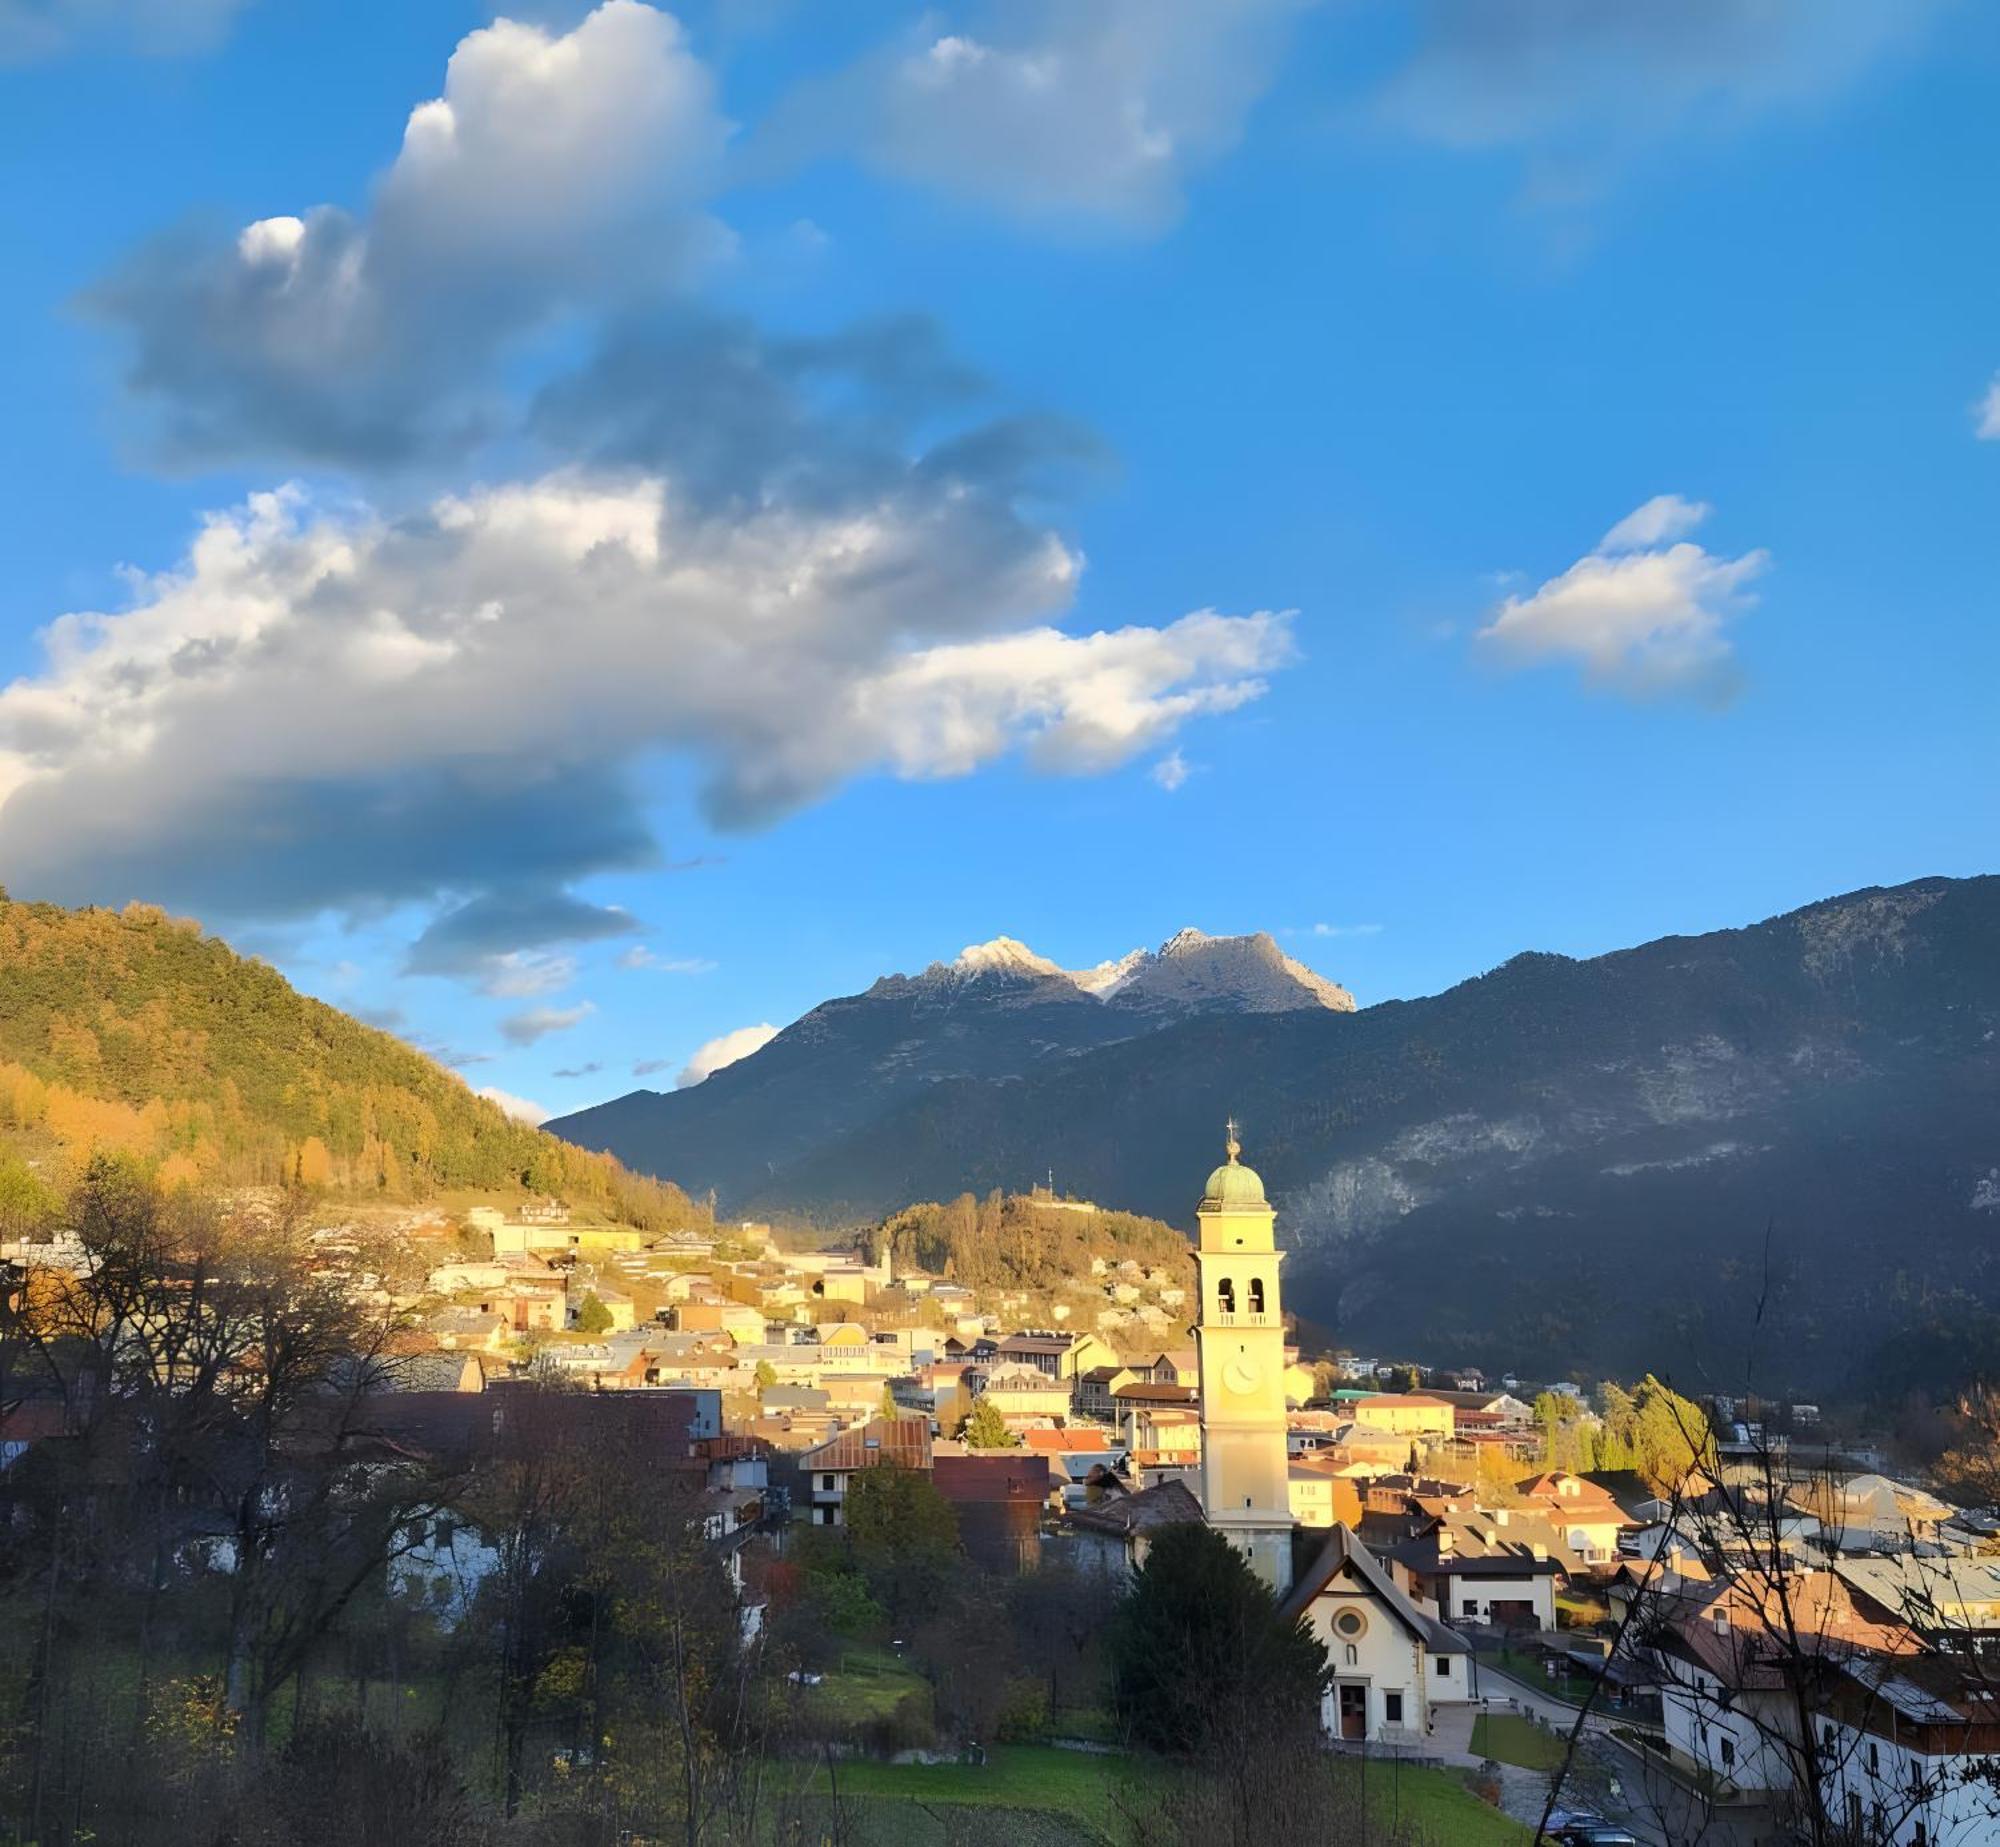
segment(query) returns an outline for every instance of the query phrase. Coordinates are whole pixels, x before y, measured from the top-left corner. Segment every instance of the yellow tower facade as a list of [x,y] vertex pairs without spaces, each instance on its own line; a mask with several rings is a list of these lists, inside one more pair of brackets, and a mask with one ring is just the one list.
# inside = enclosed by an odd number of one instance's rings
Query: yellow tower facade
[[1289,1504],[1284,1330],[1279,1276],[1283,1255],[1275,1246],[1275,1216],[1258,1175],[1239,1160],[1241,1150],[1231,1123],[1225,1164],[1212,1172],[1198,1210],[1197,1268],[1200,1306],[1194,1330],[1199,1354],[1202,1446],[1202,1500],[1208,1523],[1236,1544],[1276,1595],[1290,1589],[1292,1520]]

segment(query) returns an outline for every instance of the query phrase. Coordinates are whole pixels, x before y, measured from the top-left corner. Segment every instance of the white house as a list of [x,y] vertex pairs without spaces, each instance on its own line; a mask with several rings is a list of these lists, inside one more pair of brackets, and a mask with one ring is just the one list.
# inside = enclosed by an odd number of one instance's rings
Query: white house
[[1341,1742],[1417,1746],[1427,1738],[1434,1703],[1469,1698],[1469,1646],[1397,1588],[1388,1571],[1347,1527],[1335,1526],[1320,1554],[1299,1578],[1281,1608],[1288,1617],[1303,1616],[1327,1650],[1335,1678],[1323,1700],[1322,1727],[1328,1737]]

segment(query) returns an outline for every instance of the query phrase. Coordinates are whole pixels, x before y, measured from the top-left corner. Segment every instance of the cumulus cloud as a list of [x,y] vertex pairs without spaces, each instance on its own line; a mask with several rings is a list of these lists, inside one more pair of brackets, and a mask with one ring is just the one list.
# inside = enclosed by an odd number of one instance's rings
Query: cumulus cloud
[[640,763],[670,752],[693,764],[701,803],[718,826],[756,827],[871,771],[909,778],[963,775],[1015,748],[1053,773],[1094,773],[1166,744],[1185,721],[1253,700],[1292,652],[1286,616],[1198,613],[1164,625],[1073,635],[1052,626],[1078,580],[1075,553],[1003,498],[920,472],[874,500],[817,513],[774,502],[720,521],[683,508],[662,478],[565,473],[445,497],[403,520],[315,504],[297,491],[263,495],[207,521],[181,569],[138,581],[126,611],[63,616],[45,632],[46,670],[0,690],[0,846],[13,888],[76,903],[133,896],[238,917],[286,917],[415,901],[452,905],[413,951],[412,966],[494,978],[530,936],[582,941],[628,929],[626,916],[562,896],[574,879],[658,858],[634,782]]
[[[780,1029],[767,1023],[737,1028],[705,1042],[693,1054],[675,1079],[675,1088],[687,1088],[703,1082],[716,1071],[750,1056],[776,1037]],[[644,1069],[659,1068],[649,1063]]]
[[542,1007],[527,1009],[501,1019],[500,1033],[513,1046],[527,1046],[553,1034],[572,1029],[596,1010],[590,1002],[583,1002],[568,1008]]
[[2000,440],[2000,374],[1996,376],[1976,409],[1977,435],[1983,440]]
[[1666,7],[1653,0],[1418,0],[1415,52],[1379,99],[1390,120],[1441,145],[1470,149],[1580,140],[1629,144],[1703,115],[1727,118],[1825,95],[1855,81],[1923,27],[1937,0],[1698,0]]
[[475,1094],[495,1104],[507,1115],[517,1121],[537,1127],[549,1118],[551,1113],[547,1108],[529,1099],[514,1095],[496,1087],[486,1086],[478,1089]]
[[1154,783],[1165,792],[1174,793],[1184,786],[1191,772],[1190,766],[1182,752],[1174,749],[1154,763],[1149,773]]
[[982,23],[954,30],[929,12],[895,42],[848,71],[807,84],[781,107],[764,138],[766,158],[848,151],[878,171],[1023,217],[1091,221],[1140,230],[1156,228],[1177,214],[1189,175],[1231,150],[1281,65],[1293,21],[1312,0],[1023,0],[986,9]]
[[410,112],[400,150],[360,214],[330,204],[259,220],[226,236],[188,227],[141,250],[88,296],[89,307],[130,337],[129,389],[157,414],[157,437],[171,457],[199,462],[268,453],[341,464],[392,462],[487,435],[494,415],[489,374],[514,340],[573,310],[651,294],[700,268],[727,240],[697,204],[713,182],[726,134],[709,77],[673,17],[635,0],[607,0],[566,35],[505,19],[467,35],[450,58],[442,94]]
[[217,45],[249,0],[0,0],[0,66],[30,62],[85,50],[131,51],[143,55],[175,56],[203,52]]
[[1735,686],[1733,647],[1724,626],[1755,601],[1747,586],[1769,566],[1768,554],[1758,549],[1731,560],[1711,553],[1681,536],[1706,516],[1708,508],[1670,495],[1653,499],[1616,524],[1595,550],[1529,594],[1506,597],[1477,637],[1484,648],[1511,665],[1565,660],[1577,663],[1590,683],[1633,696],[1687,694],[1712,699],[1726,696]]

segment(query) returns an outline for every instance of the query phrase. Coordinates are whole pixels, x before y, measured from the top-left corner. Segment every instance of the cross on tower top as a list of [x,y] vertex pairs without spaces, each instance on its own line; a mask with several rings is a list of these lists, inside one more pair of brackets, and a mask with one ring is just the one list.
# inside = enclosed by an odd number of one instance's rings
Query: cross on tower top
[[1232,1115],[1226,1122],[1226,1153],[1230,1163],[1236,1163],[1241,1152],[1241,1146],[1238,1136],[1238,1124]]

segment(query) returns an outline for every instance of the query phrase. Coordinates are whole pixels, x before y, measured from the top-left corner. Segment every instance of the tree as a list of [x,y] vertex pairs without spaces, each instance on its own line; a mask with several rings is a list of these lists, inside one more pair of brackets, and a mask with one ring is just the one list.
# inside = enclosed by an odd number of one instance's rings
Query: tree
[[1215,1766],[1243,1753],[1262,1740],[1308,1749],[1316,1736],[1321,1700],[1332,1675],[1324,1647],[1299,1619],[1286,1619],[1242,1555],[1218,1532],[1197,1523],[1167,1527],[1158,1534],[1111,1623],[1108,1639],[1115,1710],[1134,1741],[1165,1756]]
[[778,1382],[778,1375],[774,1366],[766,1359],[760,1359],[756,1364],[753,1375],[755,1384],[760,1391],[776,1386]]
[[612,1325],[612,1314],[594,1290],[587,1292],[577,1312],[576,1325],[579,1331],[593,1335],[607,1331]]
[[902,1409],[895,1397],[892,1385],[885,1380],[878,1408],[880,1417],[893,1419],[902,1416]]
[[982,1394],[962,1422],[959,1433],[969,1446],[977,1449],[1017,1447],[1020,1439],[1006,1424],[1002,1413]]

